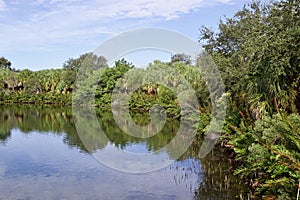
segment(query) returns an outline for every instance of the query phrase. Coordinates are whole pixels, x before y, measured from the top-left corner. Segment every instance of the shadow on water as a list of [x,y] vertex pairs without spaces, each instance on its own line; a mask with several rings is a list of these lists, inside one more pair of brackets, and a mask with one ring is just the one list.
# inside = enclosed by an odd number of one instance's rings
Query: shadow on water
[[[112,113],[97,111],[98,123],[93,122],[85,124],[85,134],[78,136],[75,126],[75,120],[80,120],[80,117],[88,118],[88,114],[74,117],[72,114],[72,108],[65,108],[17,106],[0,106],[0,147],[5,148],[5,145],[12,140],[12,130],[17,129],[21,131],[24,135],[34,132],[41,134],[54,134],[62,137],[63,143],[70,148],[77,149],[82,153],[90,155],[112,144],[123,151],[124,149],[135,152],[153,152],[163,147],[173,139],[179,127],[179,122],[169,119],[161,131],[154,136],[147,138],[138,138],[124,133],[117,125],[114,120]],[[208,155],[202,159],[198,159],[198,153],[201,146],[202,140],[199,138],[193,142],[188,150],[179,158],[165,169],[172,175],[175,185],[180,184],[184,184],[189,191],[192,199],[204,199],[208,200],[223,199],[249,199],[247,191],[240,180],[232,175],[230,168],[230,164],[223,154],[222,149],[216,148]],[[155,191],[130,191],[124,199],[177,199],[175,194],[165,194],[158,197]],[[132,117],[138,125],[147,125],[150,119],[148,115],[143,115],[139,114]],[[105,137],[99,135],[95,135],[95,130],[100,126],[105,133]],[[166,152],[171,159],[174,149],[167,149]],[[34,166],[26,166],[34,171],[38,171],[38,169],[34,170]],[[90,144],[83,144],[83,140]],[[52,173],[50,168],[48,173]],[[173,148],[179,148],[174,146]]]

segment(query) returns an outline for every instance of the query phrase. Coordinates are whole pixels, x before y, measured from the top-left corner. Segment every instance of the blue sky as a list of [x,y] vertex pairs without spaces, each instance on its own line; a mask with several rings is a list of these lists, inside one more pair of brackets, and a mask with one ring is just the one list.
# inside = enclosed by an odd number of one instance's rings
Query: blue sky
[[136,0],[30,0],[0,0],[0,57],[4,56],[12,62],[14,68],[21,69],[27,68],[32,70],[36,70],[48,68],[60,68],[67,59],[71,57],[75,58],[84,53],[94,51],[96,47],[109,38],[124,31],[139,28],[152,27],[165,28],[177,31],[188,36],[197,42],[199,35],[199,28],[203,25],[216,29],[219,20],[225,16],[231,17],[234,13],[242,8],[245,3],[249,3],[251,0]]

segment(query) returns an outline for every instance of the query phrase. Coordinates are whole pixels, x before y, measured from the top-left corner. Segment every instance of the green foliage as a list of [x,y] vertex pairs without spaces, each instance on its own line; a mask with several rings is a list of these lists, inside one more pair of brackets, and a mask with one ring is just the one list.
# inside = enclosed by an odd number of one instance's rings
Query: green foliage
[[171,56],[171,63],[173,63],[180,62],[189,65],[187,64],[191,64],[191,56],[187,55],[183,53],[179,54],[175,54]]
[[26,79],[24,91],[26,94],[37,94],[41,92],[42,92],[42,87],[39,79],[37,78],[31,77],[33,78],[31,78],[27,80]]
[[[92,106],[96,106],[110,109],[112,93],[116,90],[127,92],[130,85],[140,84],[141,86],[133,94],[129,103],[131,111],[142,112],[149,111],[153,105],[158,104],[165,108],[168,115],[178,119],[181,116],[178,101],[172,91],[167,87],[170,86],[181,91],[186,91],[186,85],[182,84],[180,78],[184,78],[193,88],[199,99],[200,107],[204,110],[211,107],[207,88],[199,73],[195,67],[190,64],[190,56],[183,54],[176,54],[171,58],[171,62],[164,62],[156,61],[150,64],[147,69],[147,76],[143,76],[143,70],[134,68],[132,64],[123,59],[116,61],[114,67],[108,67],[105,62],[105,58],[90,53],[86,53],[75,59],[71,58],[65,63],[63,69],[52,69],[33,72],[29,70],[23,70],[14,72],[6,69],[0,70],[0,102],[8,104],[12,103],[27,104],[50,104]],[[166,78],[168,86],[166,86],[151,83],[152,80],[158,77],[163,80]],[[127,81],[121,78],[130,70],[131,75]],[[159,73],[163,69],[167,69],[170,73]],[[141,83],[136,82],[142,77],[144,77]],[[152,92],[147,91],[151,87]],[[178,74],[183,76],[179,78]]]
[[3,57],[1,57],[0,60],[0,69],[7,69],[11,70],[11,62],[5,58]]
[[88,70],[96,70],[105,65],[105,59],[89,53],[81,55],[78,59],[69,59],[64,65],[64,69],[50,69],[33,72],[27,69],[19,71],[13,71],[7,68],[3,69],[0,69],[0,102],[8,104],[12,103],[35,104],[51,104],[72,105],[72,96],[71,94],[74,89],[74,86],[79,67],[89,64],[91,66]]
[[299,0],[292,0],[290,1],[282,1],[266,5],[262,5],[258,2],[254,2],[249,5],[244,7],[241,11],[237,12],[233,18],[228,18],[225,22],[221,21],[219,27],[219,32],[216,33],[206,28],[202,28],[200,40],[204,42],[205,49],[212,54],[223,75],[227,90],[230,91],[234,98],[242,99],[251,110],[262,109],[271,112],[277,111],[278,109],[287,110],[294,112],[300,109],[299,100],[299,84],[300,77],[299,73],[300,67],[299,51],[300,33],[300,17]]
[[111,97],[112,93],[115,88],[116,83],[118,79],[122,77],[129,69],[134,67],[129,63],[123,59],[123,60],[116,61],[114,66],[109,68],[109,67],[103,65],[102,67],[98,68],[94,68],[94,59],[93,56],[90,60],[86,60],[84,65],[82,69],[80,70],[76,80],[76,87],[77,85],[76,91],[73,96],[73,105],[90,105],[104,107],[110,107]]
[[299,117],[300,105],[300,56],[300,11],[300,0],[283,0],[264,4],[260,2],[252,2],[236,13],[234,17],[221,20],[219,24],[219,30],[215,32],[205,27],[201,28],[200,40],[208,53],[212,56],[220,71],[227,91],[230,95],[228,99],[228,107],[226,125],[224,130],[228,133],[222,137],[228,139],[235,149],[236,159],[242,162],[242,166],[237,168],[236,173],[247,180],[255,188],[259,182],[257,190],[261,195],[276,195],[277,199],[294,199],[300,177],[299,168],[299,144],[300,138]]
[[265,116],[260,120],[256,120],[255,127],[242,125],[241,123],[240,128],[234,128],[236,134],[231,136],[231,144],[234,145],[234,149],[237,154],[237,159],[243,162],[242,166],[235,172],[245,178],[251,178],[253,182],[258,182],[259,186],[257,191],[263,195],[277,195],[279,199],[295,199],[293,198],[286,198],[296,194],[298,182],[300,178],[300,116],[295,114],[288,115],[280,114],[276,114],[271,117],[269,116]]
[[3,68],[0,72],[0,102],[7,104],[15,103],[22,104],[62,104],[71,105],[71,101],[72,99],[69,93],[73,90],[74,86],[74,82],[66,77],[67,71],[62,69],[52,70],[44,70],[33,72],[29,70],[15,71],[11,71]]
[[81,67],[82,69],[83,65],[87,65],[87,63],[92,61],[94,63],[91,65],[93,69],[96,69],[101,68],[106,65],[106,60],[104,57],[100,56],[93,55],[93,53],[86,53],[75,59],[74,58],[70,58],[64,63],[63,68],[68,70],[72,70],[78,72]]

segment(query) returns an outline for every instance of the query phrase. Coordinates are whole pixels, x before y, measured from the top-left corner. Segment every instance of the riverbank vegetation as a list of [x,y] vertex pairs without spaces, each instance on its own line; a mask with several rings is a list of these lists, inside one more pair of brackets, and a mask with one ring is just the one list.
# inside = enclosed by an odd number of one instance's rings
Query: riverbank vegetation
[[218,31],[213,31],[205,27],[201,29],[200,41],[204,43],[205,48],[214,59],[221,72],[227,91],[230,95],[226,129],[223,138],[236,152],[236,161],[240,164],[234,172],[247,180],[249,185],[259,194],[269,199],[295,199],[299,190],[300,170],[300,128],[299,124],[300,96],[300,0],[288,0],[266,4],[255,2],[245,7],[233,17],[220,22]]
[[[228,100],[226,123],[222,135],[222,145],[235,150],[231,156],[234,160],[235,174],[246,180],[247,184],[259,195],[267,199],[295,199],[299,189],[300,171],[300,72],[300,0],[284,0],[266,4],[255,2],[247,5],[233,17],[220,21],[218,30],[212,30],[206,27],[201,28],[199,41],[217,65],[223,79]],[[0,58],[0,104],[45,104],[72,105],[72,99],[77,97],[76,103],[82,105],[88,104],[79,92],[74,94],[76,86],[75,79],[85,91],[90,91],[94,96],[93,106],[104,108],[110,108],[111,99],[118,80],[128,71],[135,67],[124,60],[117,61],[113,67],[107,67],[105,58],[95,56],[91,54],[85,54],[76,59],[68,59],[62,69],[43,70],[35,72],[28,70],[16,70],[11,68],[11,63],[4,58]],[[148,71],[170,67],[179,73],[191,84],[199,100],[199,133],[202,134],[211,117],[211,104],[207,88],[199,73],[195,70],[187,55],[173,55],[170,62],[155,61],[148,66]],[[145,79],[141,87],[133,93],[129,103],[130,109],[134,112],[148,112],[152,105],[158,104],[165,108],[168,115],[173,118],[180,118],[180,110],[176,97],[169,88],[149,82]],[[87,60],[93,62],[92,68],[88,68],[84,71],[79,69]],[[176,81],[176,74],[170,74],[166,78],[172,80],[174,88],[180,83]],[[125,82],[120,89],[125,93],[127,88]],[[84,73],[92,75],[87,82]],[[76,80],[78,72],[81,78]],[[139,76],[138,69],[135,77]]]

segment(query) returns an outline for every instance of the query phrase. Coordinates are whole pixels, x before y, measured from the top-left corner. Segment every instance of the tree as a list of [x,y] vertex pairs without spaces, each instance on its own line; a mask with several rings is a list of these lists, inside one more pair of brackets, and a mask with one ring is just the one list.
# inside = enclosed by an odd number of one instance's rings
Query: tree
[[204,44],[205,49],[213,56],[223,75],[227,89],[233,94],[233,98],[240,98],[242,102],[249,106],[251,110],[267,110],[271,112],[276,112],[280,109],[292,112],[296,112],[296,107],[300,111],[300,98],[299,94],[300,84],[300,57],[299,59],[300,51],[300,15],[299,0],[286,0],[265,5],[262,5],[258,2],[254,2],[237,12],[233,18],[229,18],[225,21],[220,21],[219,28],[219,32],[214,32],[207,28],[203,27],[201,31],[200,41]]
[[79,72],[78,71],[82,65],[86,65],[85,66],[90,64],[90,62],[93,62],[92,67],[95,69],[105,66],[106,66],[106,59],[102,56],[98,56],[92,53],[86,53],[81,55],[79,56],[81,57],[74,59],[75,58],[70,58],[64,63],[63,68],[66,69],[73,70],[77,72]]
[[42,87],[39,79],[35,78],[32,78],[28,79],[25,83],[25,87],[24,87],[26,95],[27,94],[37,94],[41,92],[42,92]]
[[180,62],[184,63],[185,64],[191,64],[191,56],[187,55],[183,53],[178,53],[180,54],[175,54],[171,56],[171,63]]
[[0,69],[10,69],[11,71],[11,62],[5,58],[3,57],[1,57],[0,60]]
[[8,76],[5,81],[6,85],[7,83],[7,88],[9,89],[13,89],[12,90],[16,88],[18,85],[18,80],[16,76],[12,75],[10,76]]

